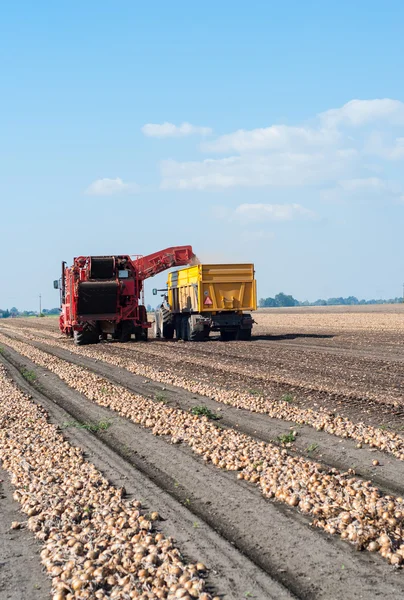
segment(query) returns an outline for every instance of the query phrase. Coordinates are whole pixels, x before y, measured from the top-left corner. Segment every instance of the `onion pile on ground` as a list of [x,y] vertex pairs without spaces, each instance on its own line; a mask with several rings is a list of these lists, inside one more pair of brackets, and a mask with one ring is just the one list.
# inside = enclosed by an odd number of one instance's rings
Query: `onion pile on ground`
[[[124,500],[125,491],[111,485],[92,464],[85,460],[80,449],[69,444],[52,424],[48,423],[46,411],[31,401],[7,378],[4,368],[0,366],[0,456],[3,468],[12,473],[12,482],[16,489],[13,496],[28,516],[27,526],[43,544],[41,559],[52,579],[53,600],[92,599],[160,599],[211,600],[211,596],[204,591],[205,582],[201,575],[207,570],[203,563],[185,564],[172,539],[155,530],[152,521],[158,519],[158,512],[146,517],[142,512],[140,502]],[[12,528],[18,528],[20,523],[13,523]]]
[[358,549],[367,549],[372,552],[377,551],[393,565],[401,565],[404,557],[404,501],[401,497],[385,496],[369,482],[353,477],[353,470],[343,473],[335,469],[323,469],[321,464],[299,457],[290,456],[286,450],[254,439],[232,429],[220,428],[205,417],[200,417],[131,393],[126,389],[83,368],[51,355],[23,342],[8,340],[10,346],[36,363],[56,374],[70,386],[98,404],[109,408],[138,424],[150,429],[156,435],[170,436],[172,443],[185,443],[206,461],[220,468],[239,472],[238,477],[259,486],[264,496],[297,507],[303,512],[314,516],[314,525],[332,534],[336,534],[356,545]]
[[[259,395],[252,395],[243,391],[221,389],[213,385],[199,382],[176,374],[175,370],[170,371],[164,371],[148,366],[142,365],[127,357],[120,357],[105,351],[100,347],[95,347],[78,348],[69,344],[69,350],[74,353],[102,361],[127,370],[135,374],[163,383],[180,387],[194,393],[208,397],[225,404],[263,414],[267,414],[272,418],[284,420],[303,425],[307,425],[339,437],[352,439],[358,442],[391,454],[400,460],[404,460],[404,438],[396,433],[367,425],[363,422],[355,423],[345,417],[327,412],[322,410],[316,411],[295,406],[288,402],[280,400],[275,401]],[[50,346],[66,348],[62,343],[49,339],[45,342]],[[35,336],[29,331],[24,335],[30,339],[35,340]],[[7,338],[3,338],[4,343],[8,343]],[[21,329],[16,329],[19,334]]]

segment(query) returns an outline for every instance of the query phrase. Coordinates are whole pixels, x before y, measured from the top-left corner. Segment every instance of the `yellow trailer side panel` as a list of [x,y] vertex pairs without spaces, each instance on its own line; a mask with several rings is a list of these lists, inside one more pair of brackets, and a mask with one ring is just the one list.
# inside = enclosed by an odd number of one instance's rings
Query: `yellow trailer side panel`
[[254,278],[254,264],[201,264],[169,273],[168,280],[168,301],[174,312],[190,311],[197,312],[238,311],[253,310],[257,309],[256,288],[256,282]]

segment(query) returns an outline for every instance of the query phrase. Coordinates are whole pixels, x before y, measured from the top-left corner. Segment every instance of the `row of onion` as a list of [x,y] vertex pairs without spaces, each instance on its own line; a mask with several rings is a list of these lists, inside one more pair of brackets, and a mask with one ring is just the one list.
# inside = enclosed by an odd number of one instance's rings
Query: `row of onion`
[[[141,364],[127,356],[119,356],[106,350],[102,347],[76,347],[69,344],[69,350],[74,353],[105,362],[126,369],[134,374],[142,376],[164,384],[175,385],[193,393],[211,398],[218,402],[228,405],[267,415],[273,418],[284,420],[302,425],[308,425],[319,431],[323,431],[336,436],[353,439],[359,444],[364,444],[388,453],[404,461],[404,437],[392,431],[367,425],[363,422],[354,422],[343,416],[322,410],[316,410],[300,407],[284,400],[273,400],[267,397],[240,390],[222,389],[211,383],[202,382],[180,375],[174,370],[162,370],[157,367]],[[54,338],[46,341],[47,345],[65,348],[66,344],[57,339],[57,334],[47,331],[45,335]],[[31,330],[26,329],[24,334],[27,339],[36,339]],[[21,334],[21,328],[13,328]]]
[[44,352],[27,343],[8,339],[6,343],[37,364],[50,370],[72,387],[96,403],[109,408],[138,424],[149,429],[156,435],[169,436],[172,443],[184,443],[205,460],[220,468],[238,472],[238,477],[259,486],[264,496],[290,505],[314,517],[313,524],[332,534],[338,534],[360,549],[365,548],[372,552],[377,551],[394,565],[400,565],[404,558],[404,501],[401,497],[385,496],[370,482],[355,478],[352,470],[342,473],[335,469],[324,469],[319,463],[297,456],[291,456],[285,449],[259,441],[232,429],[219,428],[205,417],[199,417],[182,410],[131,393],[126,389],[88,370]]
[[[25,524],[42,543],[41,560],[52,580],[53,600],[93,599],[145,600],[154,599],[213,600],[205,590],[205,566],[201,563],[185,563],[173,540],[156,529],[157,512],[146,513],[138,501],[125,499],[125,489],[112,486],[94,466],[84,458],[82,450],[70,444],[63,436],[56,426],[49,422],[46,411],[31,400],[7,377],[4,368],[0,365],[0,457],[3,468],[10,472],[15,490],[13,496],[27,517]],[[14,522],[11,527],[17,530],[22,523]]]

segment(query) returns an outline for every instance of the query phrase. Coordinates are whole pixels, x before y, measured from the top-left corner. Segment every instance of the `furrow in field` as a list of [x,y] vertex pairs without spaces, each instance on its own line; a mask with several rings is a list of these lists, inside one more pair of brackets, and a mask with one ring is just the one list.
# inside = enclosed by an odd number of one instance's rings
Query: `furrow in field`
[[[305,555],[305,538],[315,537],[317,544],[312,560],[337,583],[339,574],[327,566],[329,561],[321,558],[332,554],[335,560],[346,564],[355,563],[350,569],[353,573],[360,569],[366,569],[367,562],[375,563],[373,555],[352,552],[347,544],[326,538],[318,530],[307,528],[307,517],[282,505],[265,502],[263,507],[259,490],[246,483],[241,485],[230,473],[205,464],[185,446],[172,445],[166,437],[150,435],[149,431],[112,411],[89,400],[47,369],[39,366],[10,348],[4,348],[0,358],[10,376],[20,389],[48,412],[51,422],[63,428],[63,435],[72,445],[80,447],[88,459],[117,489],[125,487],[127,498],[141,499],[144,515],[157,510],[161,518],[154,523],[157,529],[176,540],[186,562],[197,556],[208,568],[207,592],[220,591],[225,599],[239,600],[241,590],[249,590],[257,600],[291,600],[292,596],[304,600],[318,597],[328,600],[327,585],[318,595],[318,584],[312,576],[312,567],[308,566],[296,576],[296,570]],[[404,582],[399,571],[395,571],[392,581],[383,559],[375,561],[380,580],[384,582],[389,575],[390,592],[404,587]],[[286,525],[290,517],[283,513],[292,512],[296,524],[300,529],[300,542],[291,544]],[[253,526],[246,527],[249,510],[257,515]],[[269,549],[276,539],[279,551],[273,554]],[[354,589],[352,577],[348,577],[347,584],[350,590]],[[288,559],[288,570],[283,569],[286,555]],[[330,580],[328,589],[334,589]],[[357,596],[352,592],[352,600]]]
[[247,344],[242,342],[193,344],[178,344],[155,342],[149,344],[127,345],[124,350],[135,357],[145,355],[158,360],[165,364],[171,364],[184,373],[193,371],[202,367],[203,371],[219,383],[226,379],[231,382],[232,387],[243,385],[258,389],[265,393],[283,393],[288,389],[293,389],[306,404],[316,402],[325,394],[349,405],[352,401],[358,401],[365,405],[370,402],[385,405],[391,409],[403,407],[402,388],[404,377],[402,363],[347,358],[339,356],[329,357],[320,352],[279,348],[273,347],[269,350],[254,342]]
[[[130,497],[141,498],[143,507],[154,506],[161,516],[165,535],[173,535],[188,558],[198,556],[208,567],[210,583],[222,591],[224,599],[238,600],[247,594],[259,600],[291,600],[291,596],[306,600],[326,600],[343,596],[344,600],[370,599],[381,594],[387,600],[396,600],[397,595],[404,594],[404,581],[401,570],[387,565],[382,558],[367,552],[358,552],[335,536],[327,535],[317,528],[308,527],[310,517],[283,503],[263,500],[259,488],[235,478],[233,473],[204,462],[185,445],[172,445],[167,437],[149,435],[149,430],[87,399],[50,371],[35,364],[10,348],[4,348],[1,358],[15,381],[49,412],[53,422],[63,424],[64,434],[73,445],[81,447],[94,465],[118,488],[123,485]],[[64,425],[71,422],[96,424],[102,421],[110,423],[108,428],[90,433],[85,429]],[[36,378],[33,383],[23,379],[21,372],[34,374]],[[111,367],[110,372],[120,371]]]
[[[353,467],[356,474],[363,479],[371,479],[373,483],[389,494],[404,495],[404,462],[368,446],[362,446],[353,440],[339,438],[305,425],[291,425],[280,419],[273,419],[265,414],[252,412],[229,405],[220,404],[213,399],[197,395],[181,388],[146,379],[127,370],[96,359],[74,354],[65,349],[52,346],[51,353],[57,357],[85,368],[127,389],[133,393],[188,411],[200,410],[209,411],[211,415],[220,420],[221,425],[235,429],[257,439],[288,448],[291,453],[296,453],[321,462],[325,465],[344,471]],[[36,348],[49,352],[50,348],[44,343],[31,342]],[[371,461],[377,460],[380,466],[374,466]]]
[[[401,362],[377,360],[350,356],[346,357],[334,351],[331,359],[322,352],[300,348],[296,350],[273,344],[269,347],[253,339],[248,345],[242,342],[224,343],[216,342],[196,344],[166,343],[155,340],[150,344],[125,345],[125,351],[138,357],[143,355],[158,360],[167,365],[175,365],[178,370],[192,372],[197,367],[203,367],[203,371],[217,381],[220,374],[228,379],[231,374],[231,387],[247,382],[250,387],[257,387],[265,393],[274,393],[277,386],[281,395],[284,388],[294,388],[299,395],[305,395],[305,402],[310,401],[310,395],[327,393],[332,396],[345,396],[345,401],[359,400],[363,403],[370,401],[396,407],[402,407],[402,385],[404,378]],[[46,330],[34,333],[45,337],[60,338],[58,332]],[[15,327],[28,333],[32,333],[32,328]],[[167,356],[169,347],[169,362]]]
[[148,428],[156,435],[170,436],[172,443],[182,443],[187,445],[196,453],[219,468],[238,472],[238,478],[258,485],[266,498],[272,498],[298,508],[303,512],[314,516],[314,525],[371,551],[378,551],[393,564],[400,565],[404,555],[403,525],[404,513],[404,502],[402,498],[383,496],[376,487],[352,476],[352,472],[340,473],[335,469],[323,470],[320,464],[290,454],[276,446],[258,441],[231,429],[222,429],[209,422],[205,417],[201,418],[130,393],[125,389],[76,365],[67,362],[25,343],[5,338],[1,335],[2,340],[21,354],[56,374],[69,385],[96,403],[110,408],[127,418]]
[[[69,351],[75,354],[85,356],[124,368],[133,373],[159,382],[177,386],[191,392],[212,398],[218,402],[255,412],[268,415],[273,418],[310,426],[321,431],[345,438],[350,438],[361,444],[365,444],[373,448],[377,448],[394,456],[400,460],[404,460],[404,438],[395,432],[367,425],[362,422],[354,423],[348,418],[321,410],[316,411],[298,406],[288,399],[276,400],[242,391],[219,388],[210,382],[206,383],[184,376],[179,375],[175,369],[164,370],[154,365],[145,365],[130,358],[124,350],[122,355],[117,354],[122,351],[114,348],[119,344],[88,347],[76,347],[70,343]],[[47,345],[66,349],[66,343],[48,339]],[[31,334],[25,334],[26,338],[30,339],[34,342],[36,338]]]
[[52,581],[54,600],[96,598],[197,598],[207,600],[212,597],[204,591],[205,582],[198,573],[207,569],[201,564],[186,564],[171,540],[154,530],[153,521],[158,518],[157,512],[147,516],[141,511],[141,502],[124,500],[125,491],[112,486],[90,462],[86,461],[80,448],[70,445],[54,425],[49,423],[46,411],[32,402],[6,375],[4,367],[0,366],[0,454],[3,468],[11,474],[12,482],[16,489],[13,496],[27,516],[27,526],[43,544],[41,559]]

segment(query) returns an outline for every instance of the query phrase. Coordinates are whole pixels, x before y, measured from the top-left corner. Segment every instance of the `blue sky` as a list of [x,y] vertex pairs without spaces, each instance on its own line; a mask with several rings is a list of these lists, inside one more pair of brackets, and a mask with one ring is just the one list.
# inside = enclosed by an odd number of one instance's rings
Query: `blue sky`
[[[3,3],[0,9],[0,200],[0,307],[36,308],[39,292],[47,308],[59,304],[51,282],[59,276],[60,262],[81,254],[148,253],[170,245],[191,243],[202,261],[254,261],[260,297],[283,291],[300,299],[347,295],[366,297],[401,295],[404,278],[402,228],[404,213],[404,45],[402,31],[404,4],[397,1],[281,2],[148,2],[44,2]],[[153,301],[149,290],[165,281],[162,277],[147,282],[147,301]]]

